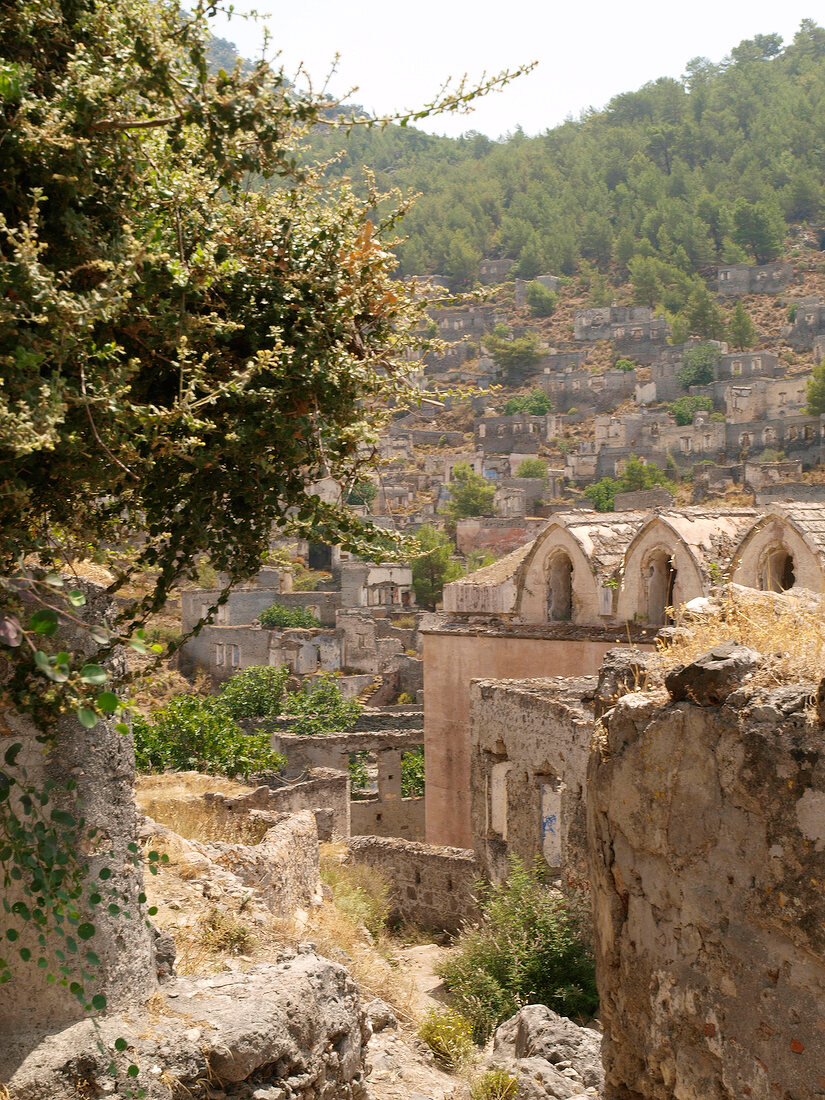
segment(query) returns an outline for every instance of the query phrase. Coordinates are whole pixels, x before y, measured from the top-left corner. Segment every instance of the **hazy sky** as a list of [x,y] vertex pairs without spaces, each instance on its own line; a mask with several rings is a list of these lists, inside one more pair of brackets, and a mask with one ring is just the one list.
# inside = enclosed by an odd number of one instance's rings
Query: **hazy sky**
[[[627,0],[623,3],[519,0],[423,0],[403,5],[385,0],[234,0],[237,12],[268,11],[273,50],[281,50],[281,62],[291,75],[302,62],[317,87],[323,83],[336,53],[340,54],[339,68],[329,87],[338,96],[358,86],[352,98],[373,112],[385,113],[422,104],[433,97],[445,78],[467,73],[474,78],[536,60],[538,68],[499,93],[488,96],[470,115],[444,116],[420,125],[434,132],[452,134],[475,129],[496,138],[520,126],[529,134],[538,133],[591,106],[601,108],[612,96],[664,75],[679,77],[689,59],[701,54],[717,62],[744,38],[776,31],[789,43],[804,17],[817,18],[816,3],[787,0],[780,5],[768,0],[697,0],[675,3],[664,0]],[[235,42],[244,56],[259,57],[263,38],[261,26],[237,17],[215,19],[214,32]]]

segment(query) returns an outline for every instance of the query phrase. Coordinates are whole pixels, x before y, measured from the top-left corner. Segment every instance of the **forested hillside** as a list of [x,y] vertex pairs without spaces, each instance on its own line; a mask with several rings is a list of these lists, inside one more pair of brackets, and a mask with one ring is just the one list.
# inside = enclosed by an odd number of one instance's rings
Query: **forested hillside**
[[329,172],[359,178],[365,165],[376,172],[378,185],[420,191],[418,202],[403,224],[407,239],[399,249],[402,274],[441,272],[459,287],[471,284],[483,255],[517,259],[516,273],[530,279],[542,271],[569,276],[587,264],[619,281],[632,280],[638,300],[681,310],[695,286],[694,276],[713,264],[745,260],[765,262],[780,255],[786,224],[817,221],[822,214],[825,173],[825,29],[806,19],[788,46],[774,33],[741,42],[720,64],[699,57],[688,63],[683,81],[664,78],[612,99],[606,107],[529,139],[519,132],[498,143],[476,133],[457,140],[431,136],[411,128],[355,129],[346,143],[341,133],[317,134],[312,151],[321,158],[345,150]]

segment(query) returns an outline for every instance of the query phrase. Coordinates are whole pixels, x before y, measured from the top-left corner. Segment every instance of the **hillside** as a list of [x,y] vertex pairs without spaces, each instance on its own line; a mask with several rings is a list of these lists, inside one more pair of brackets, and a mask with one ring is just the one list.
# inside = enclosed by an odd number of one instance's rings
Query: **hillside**
[[339,151],[343,155],[327,171],[361,180],[365,166],[375,171],[379,187],[416,191],[420,194],[403,227],[408,239],[399,248],[401,274],[442,273],[457,287],[470,286],[483,256],[508,256],[517,262],[516,273],[529,279],[543,270],[570,276],[589,265],[619,281],[632,277],[642,299],[678,311],[690,292],[690,277],[720,263],[765,262],[778,255],[787,225],[818,222],[822,211],[825,155],[825,29],[806,19],[791,43],[784,47],[778,35],[766,34],[742,42],[719,64],[702,57],[689,61],[682,81],[663,78],[614,98],[603,108],[529,139],[519,131],[499,143],[474,133],[459,139],[435,137],[410,128],[355,129],[346,140],[341,133],[318,133],[311,152],[322,160]]

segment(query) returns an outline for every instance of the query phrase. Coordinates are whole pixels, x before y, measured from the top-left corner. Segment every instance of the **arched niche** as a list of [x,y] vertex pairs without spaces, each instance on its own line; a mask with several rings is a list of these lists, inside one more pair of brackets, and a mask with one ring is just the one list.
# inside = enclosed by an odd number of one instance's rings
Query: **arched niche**
[[665,625],[667,607],[677,607],[698,596],[705,594],[705,586],[698,560],[689,546],[678,532],[660,517],[655,517],[642,527],[628,547],[623,566],[623,580],[618,603],[618,617],[627,621],[647,622],[655,626]]
[[793,587],[801,587],[817,592],[825,592],[825,575],[822,552],[808,541],[804,533],[784,516],[772,513],[756,522],[740,542],[732,559],[732,581],[744,586],[765,591],[785,591]]
[[554,524],[542,533],[522,567],[515,615],[521,622],[538,623],[570,621],[578,623],[600,623],[597,590],[591,562],[574,535],[567,528]]

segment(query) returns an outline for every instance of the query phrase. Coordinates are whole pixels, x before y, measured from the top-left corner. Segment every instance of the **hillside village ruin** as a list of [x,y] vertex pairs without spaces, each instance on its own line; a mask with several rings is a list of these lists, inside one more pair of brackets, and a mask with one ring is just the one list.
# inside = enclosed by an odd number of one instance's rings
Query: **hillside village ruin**
[[[540,389],[553,403],[549,413],[505,415],[499,389],[398,413],[380,441],[374,500],[358,507],[379,525],[413,535],[424,523],[441,524],[455,468],[463,463],[494,486],[493,514],[457,519],[454,540],[461,555],[488,554],[496,560],[445,585],[438,610],[417,607],[409,563],[369,563],[320,543],[273,543],[273,562],[220,603],[223,577],[181,592],[181,631],[189,637],[178,659],[181,672],[220,684],[250,665],[287,666],[297,682],[326,675],[366,707],[354,730],[323,736],[294,736],[285,717],[266,727],[288,763],[282,776],[242,796],[205,795],[215,815],[253,815],[272,826],[262,842],[234,863],[217,843],[196,848],[204,867],[223,868],[225,890],[254,887],[256,904],[287,919],[320,903],[317,842],[335,837],[347,844],[347,858],[390,875],[395,916],[434,932],[454,932],[477,915],[472,884],[506,877],[510,857],[540,861],[561,889],[593,888],[605,1077],[598,1089],[573,1073],[523,1097],[588,1095],[609,1100],[717,1100],[744,1097],[808,1100],[825,1095],[825,745],[822,725],[809,718],[816,682],[752,692],[746,679],[762,658],[751,651],[714,653],[708,688],[698,661],[695,688],[643,691],[646,665],[683,605],[699,614],[721,598],[775,600],[777,608],[825,595],[825,419],[807,412],[807,378],[825,355],[825,299],[795,292],[800,281],[788,264],[719,267],[715,289],[720,298],[770,300],[782,321],[776,339],[742,352],[718,342],[712,382],[690,390],[713,405],[680,426],[665,405],[685,395],[677,376],[689,344],[672,345],[668,322],[645,306],[583,306],[533,368],[506,379],[480,343],[503,320],[518,334],[530,328],[523,280],[512,281],[510,260],[488,259],[477,278],[491,300],[433,309],[431,321],[446,344],[421,362],[422,386],[502,385],[504,394]],[[207,1066],[223,1084],[208,1095],[357,1100],[371,1095],[362,1065],[368,1030],[345,970],[316,956],[311,944],[273,964],[270,980],[305,1000],[319,1027],[306,1052],[296,1044],[275,1054],[255,1032],[253,999],[270,994],[244,985],[237,974],[203,983],[171,978],[174,952],[139,932],[115,950],[116,928],[106,929],[112,962],[106,979],[112,991],[158,970],[193,1016],[210,1023],[157,1042],[175,1046],[179,1080],[191,1081]],[[618,494],[613,512],[595,513],[582,487],[622,473],[631,457],[690,478],[678,499],[664,487]],[[59,1051],[51,1061],[5,1060],[12,1098],[34,1100],[61,1081]],[[272,604],[310,612],[319,626],[268,628],[258,619]],[[425,796],[402,794],[402,760],[423,750],[426,769]],[[40,987],[0,1012],[8,1032],[30,1025]],[[231,1092],[270,1062],[280,1067],[269,1090]],[[369,761],[370,782],[353,792],[348,767],[355,756]],[[296,586],[292,560],[320,574],[310,591]],[[523,460],[538,457],[548,464],[543,477],[519,476]],[[54,1009],[53,1023],[81,1029],[77,1016]],[[135,828],[127,811],[115,828],[124,844]],[[336,501],[343,489],[331,480],[315,489]],[[228,1020],[227,1003],[240,1003],[242,1022]],[[537,281],[555,291],[560,280],[548,274]],[[126,763],[115,786],[129,785]]]

